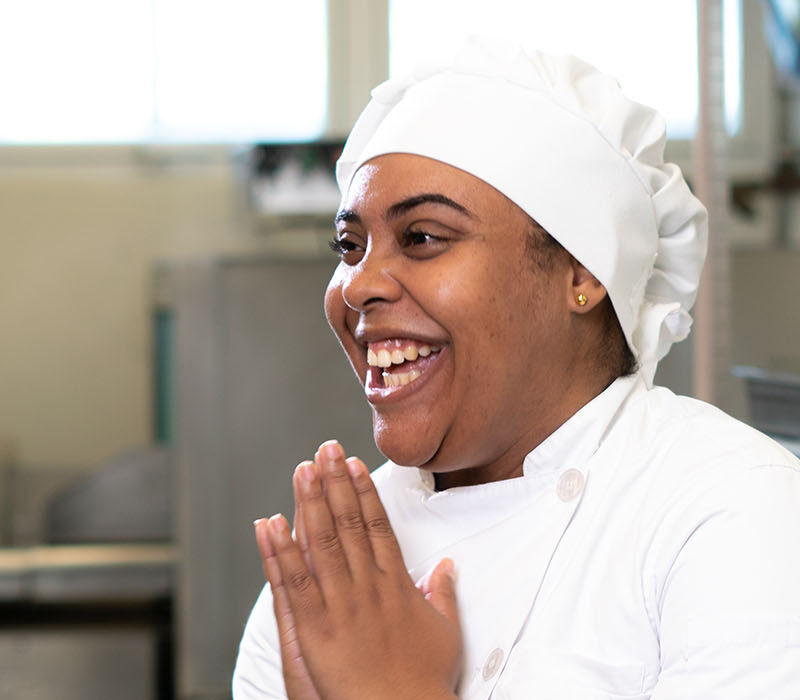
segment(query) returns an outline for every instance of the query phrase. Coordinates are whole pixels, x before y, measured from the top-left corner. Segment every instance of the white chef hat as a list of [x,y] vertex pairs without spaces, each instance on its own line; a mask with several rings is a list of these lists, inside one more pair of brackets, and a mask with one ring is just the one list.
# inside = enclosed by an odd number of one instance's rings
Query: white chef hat
[[501,42],[472,38],[465,43],[449,65],[417,70],[414,75],[387,80],[372,91],[372,98],[353,128],[337,165],[337,181],[344,197],[359,166],[378,155],[401,152],[429,157],[466,171],[496,188],[532,217],[605,285],[628,343],[649,387],[658,363],[673,343],[687,337],[691,326],[690,309],[695,299],[707,244],[707,212],[691,193],[677,165],[664,163],[665,123],[657,112],[626,98],[615,81],[573,56],[556,57]]

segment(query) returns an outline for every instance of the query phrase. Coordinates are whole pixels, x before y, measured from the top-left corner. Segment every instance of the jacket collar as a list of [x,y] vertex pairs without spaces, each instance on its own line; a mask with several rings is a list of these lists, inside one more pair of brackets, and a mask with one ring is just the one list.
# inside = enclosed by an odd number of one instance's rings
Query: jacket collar
[[533,477],[545,474],[556,474],[567,468],[582,468],[597,450],[611,427],[625,402],[634,393],[646,390],[643,380],[637,375],[619,378],[597,396],[582,407],[525,457],[523,464],[523,473],[525,477]]

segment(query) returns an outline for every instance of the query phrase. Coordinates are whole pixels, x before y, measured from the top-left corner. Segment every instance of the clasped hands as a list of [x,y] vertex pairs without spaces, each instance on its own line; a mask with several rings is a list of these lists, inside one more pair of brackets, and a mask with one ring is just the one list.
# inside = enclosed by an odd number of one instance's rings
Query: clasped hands
[[357,458],[347,458],[337,441],[323,443],[313,460],[299,464],[293,478],[295,498],[295,537],[282,514],[254,523],[265,575],[271,586],[280,642],[284,679],[289,700],[452,700],[460,668],[462,644],[453,579],[453,561],[444,559],[416,586],[405,569],[399,546],[366,466]]

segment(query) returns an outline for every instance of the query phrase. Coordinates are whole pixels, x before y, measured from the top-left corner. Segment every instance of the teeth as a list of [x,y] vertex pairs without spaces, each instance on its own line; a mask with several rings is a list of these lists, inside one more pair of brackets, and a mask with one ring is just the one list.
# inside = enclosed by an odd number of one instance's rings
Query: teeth
[[406,373],[393,373],[383,372],[384,384],[389,387],[403,386],[415,380],[421,376],[421,372],[415,369],[413,369]]
[[414,361],[419,357],[426,357],[441,350],[441,346],[435,345],[409,345],[404,349],[396,348],[392,350],[385,348],[376,351],[372,349],[367,349],[367,361],[370,366],[377,366],[382,368],[386,368],[392,365],[399,365],[406,361]]
[[377,366],[385,368],[391,366],[392,362],[391,355],[389,351],[385,349],[381,349],[377,354]]

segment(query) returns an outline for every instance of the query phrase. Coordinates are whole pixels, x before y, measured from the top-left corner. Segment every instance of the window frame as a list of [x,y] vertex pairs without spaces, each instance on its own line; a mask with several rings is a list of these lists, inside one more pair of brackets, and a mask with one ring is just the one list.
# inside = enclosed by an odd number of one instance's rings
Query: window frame
[[[762,31],[762,11],[761,4],[739,0],[740,11],[742,71],[741,80],[741,123],[738,132],[727,141],[726,170],[729,179],[746,178],[763,178],[773,170],[777,149],[778,100],[775,73],[771,56]],[[678,164],[690,178],[693,172],[693,139],[672,139],[667,142],[664,159]]]
[[[328,0],[328,65],[327,125],[320,138],[328,140],[344,138],[369,99],[370,89],[388,77],[389,57],[389,0]],[[761,30],[762,22],[760,3],[741,2],[742,51],[742,114],[740,130],[728,143],[727,171],[732,178],[760,178],[770,172],[775,159],[777,140],[778,97],[772,60]],[[148,169],[188,165],[220,165],[230,160],[244,146],[231,143],[35,145],[0,144],[0,167],[43,166],[90,166],[129,165]],[[668,140],[666,158],[677,163],[691,178],[692,168],[692,139]]]

